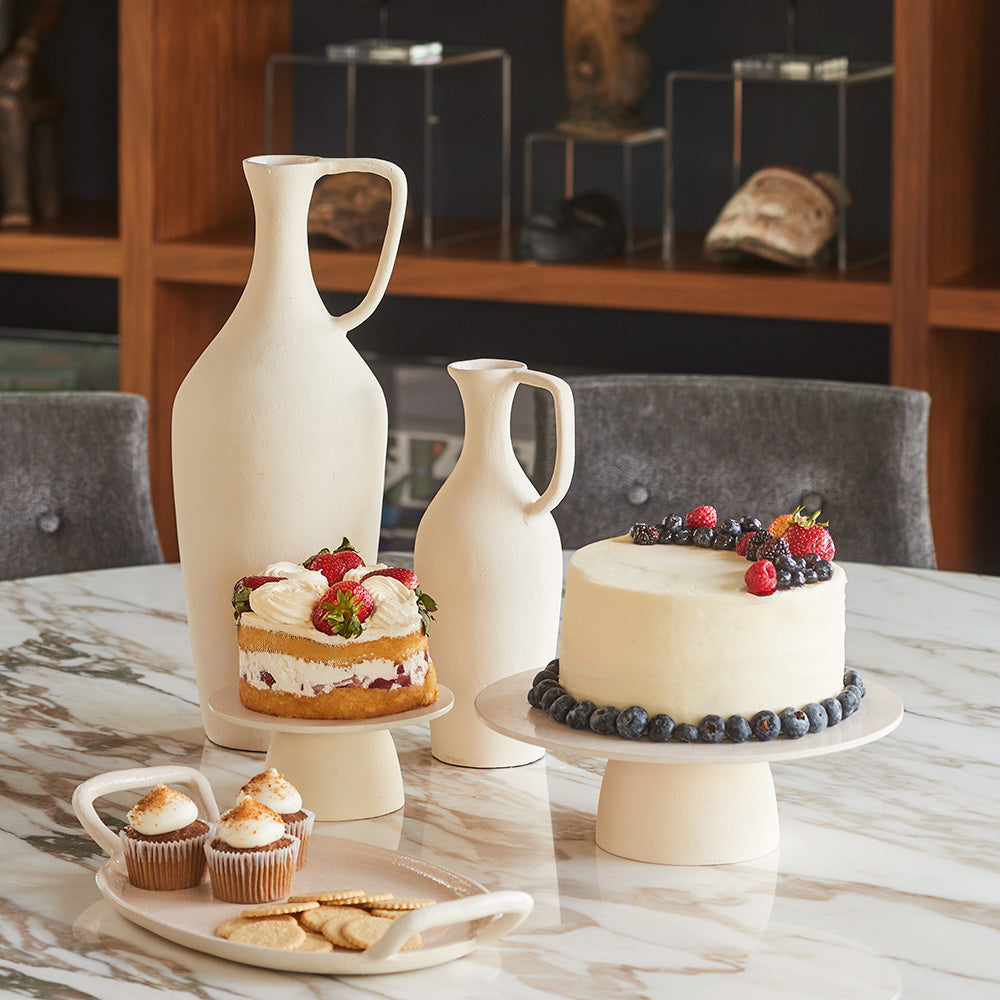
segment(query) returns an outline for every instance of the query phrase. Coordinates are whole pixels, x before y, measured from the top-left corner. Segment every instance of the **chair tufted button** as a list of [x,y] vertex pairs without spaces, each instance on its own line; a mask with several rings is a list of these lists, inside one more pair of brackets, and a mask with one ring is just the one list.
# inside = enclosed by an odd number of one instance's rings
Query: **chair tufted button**
[[36,521],[36,525],[41,532],[47,534],[53,534],[61,527],[61,518],[58,512],[52,511],[46,511],[39,515]]
[[811,514],[816,511],[822,511],[824,505],[824,501],[822,495],[813,491],[807,491],[802,494],[799,501],[799,504],[807,514]]
[[650,494],[648,488],[639,484],[635,484],[627,491],[627,498],[632,505],[638,506],[644,504],[649,500]]

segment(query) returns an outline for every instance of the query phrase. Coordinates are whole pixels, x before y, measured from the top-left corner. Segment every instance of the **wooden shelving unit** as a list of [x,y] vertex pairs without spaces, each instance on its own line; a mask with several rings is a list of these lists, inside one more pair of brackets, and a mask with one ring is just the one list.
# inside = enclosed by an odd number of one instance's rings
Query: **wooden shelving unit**
[[[698,237],[666,268],[655,250],[604,263],[539,267],[505,258],[496,241],[485,239],[428,253],[409,243],[401,251],[389,290],[396,295],[883,325],[890,327],[891,379],[896,384],[924,389],[933,394],[930,458],[932,502],[940,564],[946,568],[1000,571],[1000,552],[984,550],[973,511],[986,504],[997,479],[996,430],[1000,406],[1000,200],[994,192],[1000,165],[996,120],[1000,107],[1000,73],[982,39],[997,36],[1000,7],[990,0],[909,0],[895,5],[892,261],[855,270],[802,275],[767,268],[729,273],[704,265],[697,251]],[[250,269],[252,218],[240,161],[263,150],[262,82],[267,55],[289,48],[292,0],[129,0],[119,4],[119,205],[106,210],[68,213],[58,226],[27,233],[0,233],[0,271],[118,279],[122,389],[144,394],[151,402],[150,442],[155,504],[167,555],[175,556],[169,432],[172,398],[185,373],[228,316]],[[359,292],[367,288],[376,263],[374,254],[318,249],[312,253],[316,281],[323,290]]]

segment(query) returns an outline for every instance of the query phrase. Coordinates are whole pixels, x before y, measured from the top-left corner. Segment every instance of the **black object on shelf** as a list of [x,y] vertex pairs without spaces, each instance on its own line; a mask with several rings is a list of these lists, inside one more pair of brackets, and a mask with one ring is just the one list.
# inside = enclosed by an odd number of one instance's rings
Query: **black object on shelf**
[[524,223],[519,235],[517,248],[519,259],[541,262],[568,262],[601,258],[621,253],[624,247],[625,223],[622,210],[616,201],[603,192],[591,191],[563,201],[553,208],[532,214]]

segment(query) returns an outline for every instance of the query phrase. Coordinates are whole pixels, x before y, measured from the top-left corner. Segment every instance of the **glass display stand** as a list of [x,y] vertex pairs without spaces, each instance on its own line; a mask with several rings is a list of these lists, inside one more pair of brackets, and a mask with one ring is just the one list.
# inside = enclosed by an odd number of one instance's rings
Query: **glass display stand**
[[575,186],[575,155],[577,143],[609,145],[617,145],[621,147],[623,184],[623,209],[625,229],[625,251],[629,253],[655,244],[659,237],[639,243],[635,240],[634,202],[633,187],[633,149],[653,143],[659,144],[663,149],[667,134],[665,128],[652,128],[623,135],[603,136],[581,135],[563,131],[531,132],[524,139],[524,219],[528,218],[533,212],[533,153],[535,144],[541,142],[562,143],[564,150],[564,195],[567,200],[573,197]]
[[[275,53],[268,58],[265,70],[265,143],[267,152],[273,152],[275,89],[275,71],[280,66],[344,67],[346,76],[346,106],[345,157],[356,156],[358,67],[421,73],[423,93],[423,139],[422,143],[423,181],[421,196],[422,246],[426,251],[434,247],[434,134],[441,121],[435,110],[434,85],[436,75],[442,70],[496,60],[500,65],[501,104],[500,125],[500,223],[502,244],[506,253],[509,244],[510,218],[511,60],[507,51],[500,48],[478,48],[444,45],[439,53],[423,57],[386,59],[373,56],[371,50],[349,44],[344,46],[330,46],[324,54]],[[438,243],[471,238],[482,233],[478,230],[450,237]]]
[[[665,113],[664,191],[663,260],[670,263],[673,259],[675,224],[673,208],[673,162],[674,96],[676,83],[681,80],[726,82],[732,85],[733,99],[732,146],[732,192],[737,191],[742,179],[743,83],[762,85],[832,87],[837,89],[837,155],[836,176],[843,190],[847,192],[847,93],[850,88],[880,80],[891,79],[894,73],[894,65],[869,62],[851,62],[843,73],[827,76],[790,76],[738,71],[733,65],[722,65],[693,70],[671,71],[666,78]],[[837,268],[841,273],[847,270],[847,203],[841,198],[838,207],[838,227],[836,241]]]

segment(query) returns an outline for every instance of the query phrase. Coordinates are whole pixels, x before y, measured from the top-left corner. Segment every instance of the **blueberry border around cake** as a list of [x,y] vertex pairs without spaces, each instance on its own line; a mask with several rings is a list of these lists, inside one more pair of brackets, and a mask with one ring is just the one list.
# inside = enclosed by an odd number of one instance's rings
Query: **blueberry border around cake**
[[860,674],[854,668],[845,668],[842,691],[821,700],[798,707],[788,706],[778,711],[763,708],[751,716],[733,715],[726,717],[708,714],[697,724],[676,722],[668,715],[661,713],[651,716],[642,706],[634,705],[619,709],[615,706],[596,706],[592,701],[575,699],[559,684],[559,658],[553,658],[533,679],[526,698],[530,707],[545,714],[551,720],[575,730],[632,741],[641,740],[657,743],[741,744],[750,741],[767,742],[779,738],[795,740],[834,726],[858,712],[866,693],[866,687]]

